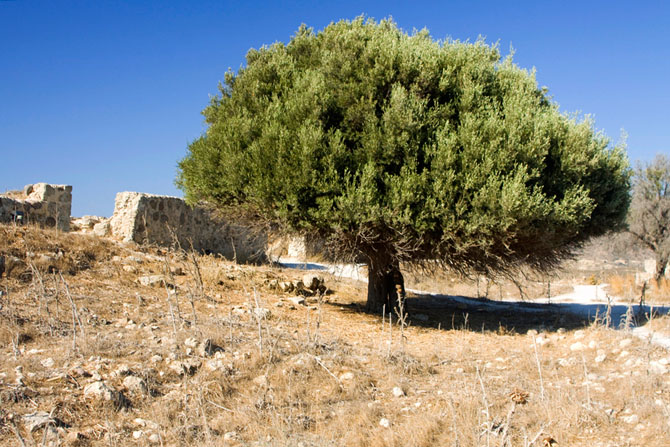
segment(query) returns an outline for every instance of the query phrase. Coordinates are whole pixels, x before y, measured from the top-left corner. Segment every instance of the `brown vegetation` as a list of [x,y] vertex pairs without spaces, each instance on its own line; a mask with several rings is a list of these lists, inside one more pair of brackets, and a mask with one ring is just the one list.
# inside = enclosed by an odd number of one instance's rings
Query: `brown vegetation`
[[[577,446],[662,445],[670,436],[670,356],[667,351],[623,332],[583,323],[567,316],[494,315],[458,308],[422,309],[420,296],[407,299],[411,317],[406,328],[361,311],[365,301],[365,285],[325,274],[326,293],[305,293],[306,305],[295,304],[290,295],[274,287],[282,281],[301,279],[303,272],[262,266],[241,266],[213,257],[119,244],[89,236],[0,225],[0,255],[18,257],[24,265],[0,279],[0,445],[58,445],[387,446]],[[652,321],[654,332],[667,327],[666,319]],[[151,286],[141,285],[138,278],[159,277]]]

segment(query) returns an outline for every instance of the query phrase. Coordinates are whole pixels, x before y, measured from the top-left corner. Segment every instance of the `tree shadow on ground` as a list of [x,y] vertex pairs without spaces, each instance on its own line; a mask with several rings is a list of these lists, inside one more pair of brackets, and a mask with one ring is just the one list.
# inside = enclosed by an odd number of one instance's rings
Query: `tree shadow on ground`
[[[432,294],[428,295],[418,294],[411,294],[406,301],[409,315],[408,322],[415,327],[432,328],[446,330],[468,330],[480,332],[515,333],[525,333],[530,330],[544,331],[571,330],[582,328],[595,323],[606,324],[615,329],[640,326],[648,322],[650,318],[670,313],[670,306],[662,306],[653,307],[647,306],[614,304],[608,307],[607,304],[553,303],[496,301],[483,298]],[[360,302],[343,307],[353,312],[364,312],[364,307]]]

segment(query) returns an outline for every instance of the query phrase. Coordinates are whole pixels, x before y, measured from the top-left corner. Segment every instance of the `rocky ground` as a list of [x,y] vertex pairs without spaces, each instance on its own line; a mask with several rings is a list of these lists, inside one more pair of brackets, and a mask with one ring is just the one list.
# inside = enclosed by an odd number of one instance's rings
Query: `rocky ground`
[[[486,308],[411,296],[406,324],[363,313],[366,284],[322,272],[316,273],[269,266],[242,266],[211,256],[126,245],[88,235],[66,234],[0,225],[0,255],[6,260],[0,286],[0,445],[84,445],[361,446],[581,446],[666,446],[670,437],[670,352],[631,333],[612,329],[561,312],[492,312]],[[667,316],[646,326],[654,334],[670,326]]]

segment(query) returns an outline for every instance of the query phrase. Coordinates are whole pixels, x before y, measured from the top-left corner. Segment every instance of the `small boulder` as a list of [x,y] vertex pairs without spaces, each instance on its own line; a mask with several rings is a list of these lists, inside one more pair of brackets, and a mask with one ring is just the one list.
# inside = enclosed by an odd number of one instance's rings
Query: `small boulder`
[[92,398],[111,402],[115,408],[124,408],[129,406],[129,402],[123,394],[111,387],[106,385],[101,381],[97,381],[87,385],[84,389],[84,398]]
[[145,382],[140,378],[136,376],[130,375],[123,380],[123,384],[125,388],[129,391],[133,393],[140,394],[148,394],[148,388]]
[[320,289],[325,283],[324,279],[322,276],[312,273],[307,273],[302,277],[302,282],[305,288],[312,291],[316,291]]
[[278,283],[278,288],[283,292],[289,293],[295,289],[295,287],[293,283],[289,281],[283,281]]
[[169,286],[163,275],[150,275],[146,276],[138,277],[138,281],[141,285],[148,286],[163,286],[167,284]]
[[405,394],[404,390],[400,387],[397,386],[392,389],[392,394],[397,398],[405,396]]

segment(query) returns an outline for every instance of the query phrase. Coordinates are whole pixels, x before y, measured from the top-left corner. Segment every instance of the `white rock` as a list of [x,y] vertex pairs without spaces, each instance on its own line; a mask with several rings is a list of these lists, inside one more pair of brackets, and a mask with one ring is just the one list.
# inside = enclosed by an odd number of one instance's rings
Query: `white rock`
[[112,402],[114,405],[119,406],[123,405],[127,402],[123,395],[113,388],[106,385],[101,381],[97,381],[87,385],[84,389],[84,397],[101,399],[103,400]]
[[315,291],[322,285],[324,284],[324,280],[322,276],[312,273],[308,273],[303,276],[302,281],[305,287],[310,290]]
[[124,377],[130,375],[131,373],[130,367],[126,364],[122,364],[115,370],[114,375],[118,377]]
[[279,282],[278,286],[281,291],[284,292],[290,292],[294,290],[294,285],[292,282],[288,281],[281,281],[283,282]]
[[405,396],[405,393],[402,388],[395,386],[392,390],[392,394],[396,397],[400,397]]
[[123,384],[129,391],[137,393],[145,394],[148,392],[148,388],[145,382],[140,377],[130,375],[123,380]]
[[165,284],[165,277],[162,275],[149,275],[147,276],[143,276],[137,279],[139,283],[144,286],[161,286]]
[[256,385],[263,387],[267,387],[269,382],[268,383],[268,379],[267,375],[263,374],[254,378],[253,381]]
[[236,431],[232,431],[230,432],[226,432],[224,435],[224,441],[230,441],[239,440],[239,435]]
[[597,363],[601,363],[606,359],[606,355],[604,354],[600,354],[595,358],[595,362]]
[[160,437],[159,435],[154,433],[149,436],[148,440],[152,443],[156,444],[160,442]]
[[305,305],[305,298],[300,296],[296,296],[292,297],[289,297],[288,300],[289,301],[293,304],[297,306],[301,305]]
[[668,368],[664,365],[657,361],[651,361],[649,364],[649,371],[654,374],[665,374],[668,372]]
[[386,418],[381,418],[379,422],[379,425],[385,428],[389,428],[391,424],[390,425],[390,421]]
[[49,357],[50,358],[45,359],[40,362],[42,366],[43,366],[46,368],[51,368],[53,367],[55,363],[53,359]]
[[139,439],[143,436],[144,432],[140,430],[136,430],[135,432],[134,430],[132,435],[134,439]]
[[148,420],[141,418],[137,418],[133,420],[136,424],[142,427],[147,427],[153,430],[159,430],[161,426],[157,423],[150,420]]
[[579,340],[577,339],[581,339],[584,337],[585,333],[583,330],[578,330],[574,332],[573,337],[573,338]]
[[622,349],[627,347],[631,345],[632,344],[632,340],[630,339],[624,339],[620,341],[619,346]]
[[347,382],[345,381],[350,381],[354,379],[354,375],[353,372],[350,371],[342,373],[339,377],[340,381]]
[[271,316],[271,312],[268,308],[256,307],[258,308],[254,308],[254,313],[257,318],[262,319],[269,319]]
[[47,425],[55,422],[55,421],[50,414],[43,411],[39,411],[22,416],[25,424],[28,428],[31,433],[34,431]]
[[582,342],[576,342],[570,345],[570,350],[574,352],[578,352],[583,351],[587,348],[586,347]]
[[631,414],[633,415],[630,415],[622,417],[622,420],[627,423],[630,424],[637,424],[639,421],[639,416],[635,414]]

